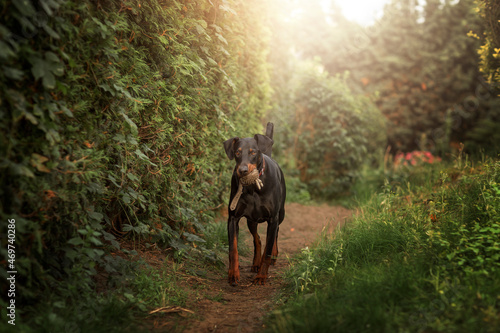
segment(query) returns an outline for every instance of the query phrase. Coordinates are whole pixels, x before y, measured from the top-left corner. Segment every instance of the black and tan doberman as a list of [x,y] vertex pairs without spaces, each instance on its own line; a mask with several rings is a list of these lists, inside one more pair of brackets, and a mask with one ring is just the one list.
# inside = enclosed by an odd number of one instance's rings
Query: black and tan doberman
[[[272,150],[272,124],[268,124],[268,135],[257,134],[252,138],[242,138],[234,137],[224,142],[224,147],[229,160],[235,159],[236,165],[232,176],[230,201],[228,209],[229,268],[228,279],[230,284],[237,285],[240,278],[237,243],[239,230],[239,220],[244,216],[247,220],[247,226],[253,236],[254,246],[254,255],[251,271],[258,273],[253,282],[257,284],[264,284],[267,278],[269,265],[274,264],[278,255],[278,246],[277,242],[279,226],[284,218],[285,212],[284,208],[286,195],[286,189],[284,175],[278,164],[270,157]],[[266,243],[262,254],[261,241],[257,229],[258,224],[267,221],[267,230]]]

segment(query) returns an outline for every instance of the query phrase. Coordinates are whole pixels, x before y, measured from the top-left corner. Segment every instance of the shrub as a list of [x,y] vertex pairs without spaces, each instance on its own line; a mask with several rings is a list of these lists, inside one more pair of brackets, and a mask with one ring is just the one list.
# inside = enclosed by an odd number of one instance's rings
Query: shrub
[[366,97],[354,95],[344,83],[340,77],[330,77],[315,63],[307,63],[300,70],[295,80],[294,93],[294,102],[295,108],[289,132],[286,133],[286,143],[285,152],[292,156],[300,173],[300,180],[308,185],[309,190],[312,195],[318,197],[331,198],[349,190],[360,169],[363,164],[371,164],[375,161],[379,160],[386,143],[384,118],[372,102]]
[[[214,210],[223,200],[231,169],[222,148],[222,142],[235,132],[245,130],[261,132],[260,118],[268,107],[269,93],[265,46],[267,32],[260,19],[261,4],[241,1],[224,1],[224,5],[210,1],[151,1],[141,2],[110,0],[97,1],[1,1],[0,51],[0,220],[16,219],[16,268],[22,278],[18,278],[19,301],[31,304],[42,301],[41,294],[58,290],[61,297],[71,297],[90,290],[97,265],[105,266],[103,255],[113,247],[118,247],[117,236],[175,247],[214,217]],[[6,235],[6,223],[2,223],[0,235]],[[0,249],[2,257],[7,258],[6,247]],[[5,270],[0,268],[1,277],[5,278]]]

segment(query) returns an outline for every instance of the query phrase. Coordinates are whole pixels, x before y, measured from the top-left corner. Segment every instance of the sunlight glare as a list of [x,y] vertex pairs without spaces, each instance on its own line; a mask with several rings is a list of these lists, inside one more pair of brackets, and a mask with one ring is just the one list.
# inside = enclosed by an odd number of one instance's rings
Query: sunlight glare
[[[341,8],[341,9],[344,16],[349,20],[354,21],[360,24],[365,26],[370,25],[376,22],[376,20],[382,16],[384,5],[390,2],[390,0],[338,0],[334,2]],[[323,6],[324,10],[328,10],[328,7],[330,7],[331,0],[323,0]]]

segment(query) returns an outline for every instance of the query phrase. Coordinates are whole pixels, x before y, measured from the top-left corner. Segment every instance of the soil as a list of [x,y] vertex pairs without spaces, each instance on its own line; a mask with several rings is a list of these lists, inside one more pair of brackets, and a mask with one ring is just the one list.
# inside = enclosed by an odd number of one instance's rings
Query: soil
[[[240,252],[240,282],[238,286],[230,286],[227,280],[227,273],[215,272],[208,273],[205,277],[186,276],[186,287],[192,290],[203,289],[202,296],[198,291],[184,308],[177,307],[168,311],[164,316],[157,317],[150,322],[150,330],[157,332],[169,332],[173,331],[192,332],[256,332],[264,329],[264,317],[277,306],[278,293],[283,282],[282,275],[289,266],[289,258],[314,242],[324,229],[328,232],[333,232],[337,226],[342,225],[352,212],[345,208],[337,206],[307,206],[294,203],[287,205],[285,209],[286,213],[285,219],[280,226],[278,242],[279,248],[279,256],[276,264],[269,269],[269,276],[265,285],[252,285],[255,274],[250,271],[253,253],[252,236],[243,238],[249,244],[250,251]],[[262,223],[259,227],[259,233],[264,244],[267,223]],[[240,233],[246,233],[250,235],[244,222],[240,220]]]

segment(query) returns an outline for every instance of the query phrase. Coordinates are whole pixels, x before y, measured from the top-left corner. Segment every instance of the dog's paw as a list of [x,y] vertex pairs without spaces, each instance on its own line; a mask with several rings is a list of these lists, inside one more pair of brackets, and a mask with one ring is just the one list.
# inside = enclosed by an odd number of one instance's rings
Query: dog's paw
[[265,285],[267,278],[268,277],[264,275],[260,275],[258,274],[254,279],[253,284],[261,285]]
[[228,283],[233,286],[237,286],[240,279],[240,277],[239,270],[238,270],[235,272],[231,270],[229,270],[228,277]]
[[233,278],[229,278],[228,281],[228,283],[232,286],[238,286],[238,282],[240,281]]

